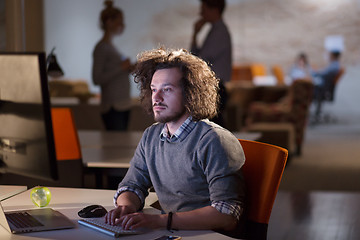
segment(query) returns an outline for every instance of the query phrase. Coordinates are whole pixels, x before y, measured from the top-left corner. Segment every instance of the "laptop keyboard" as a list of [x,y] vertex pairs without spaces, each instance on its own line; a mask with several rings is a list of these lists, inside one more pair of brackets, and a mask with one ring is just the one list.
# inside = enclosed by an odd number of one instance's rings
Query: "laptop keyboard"
[[20,212],[16,213],[6,213],[6,217],[9,223],[10,223],[16,227],[18,228],[22,228],[37,227],[43,226],[43,224],[41,223],[33,217],[26,212]]

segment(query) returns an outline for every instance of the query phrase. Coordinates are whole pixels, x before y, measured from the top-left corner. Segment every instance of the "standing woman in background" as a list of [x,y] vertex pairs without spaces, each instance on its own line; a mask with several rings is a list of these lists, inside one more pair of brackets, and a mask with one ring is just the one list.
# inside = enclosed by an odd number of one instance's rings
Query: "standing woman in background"
[[114,130],[123,131],[127,130],[131,104],[129,74],[132,68],[132,66],[129,59],[125,57],[116,49],[112,43],[112,40],[114,36],[122,34],[125,27],[122,10],[121,10],[113,6],[113,1],[105,1],[106,8],[101,12],[100,19],[101,28],[105,32],[102,38],[97,44],[93,52],[93,60],[92,75],[94,84],[101,86],[101,106],[102,118],[106,128],[106,130]]

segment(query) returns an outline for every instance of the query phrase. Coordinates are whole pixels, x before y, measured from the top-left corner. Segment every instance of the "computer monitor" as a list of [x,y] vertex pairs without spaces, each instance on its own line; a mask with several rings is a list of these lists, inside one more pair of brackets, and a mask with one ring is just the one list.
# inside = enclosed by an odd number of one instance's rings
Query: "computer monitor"
[[0,175],[8,173],[39,179],[48,180],[57,180],[58,178],[56,157],[52,125],[50,104],[46,68],[46,58],[45,53],[0,53]]

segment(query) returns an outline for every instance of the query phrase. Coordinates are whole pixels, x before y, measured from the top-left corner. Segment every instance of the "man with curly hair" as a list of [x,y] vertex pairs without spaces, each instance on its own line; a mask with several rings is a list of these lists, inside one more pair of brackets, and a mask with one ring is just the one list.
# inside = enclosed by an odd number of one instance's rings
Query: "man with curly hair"
[[[141,100],[146,110],[154,116],[156,123],[146,129],[133,157],[130,168],[118,188],[114,198],[115,208],[106,215],[105,221],[110,224],[120,224],[126,229],[134,229],[139,227],[177,229],[208,229],[230,231],[238,228],[244,208],[245,197],[243,177],[240,170],[245,160],[244,153],[238,140],[227,130],[208,120],[217,114],[218,96],[218,80],[206,62],[184,50],[171,50],[158,49],[141,53],[134,71],[135,81],[139,84],[141,92]],[[164,214],[151,215],[140,212],[144,205],[144,201],[150,187],[154,187]]]

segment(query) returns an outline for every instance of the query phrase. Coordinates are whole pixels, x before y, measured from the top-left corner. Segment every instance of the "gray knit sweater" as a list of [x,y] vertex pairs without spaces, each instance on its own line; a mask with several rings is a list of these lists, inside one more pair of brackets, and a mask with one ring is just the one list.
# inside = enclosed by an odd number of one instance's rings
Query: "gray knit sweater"
[[149,187],[153,186],[158,196],[160,204],[165,212],[173,211],[174,212],[188,211],[211,205],[211,201],[230,201],[234,200],[244,203],[244,183],[240,169],[244,163],[245,159],[243,151],[239,142],[230,132],[207,120],[203,120],[198,122],[192,131],[183,139],[172,143],[160,140],[160,134],[165,124],[155,124],[146,129],[133,157],[130,167],[124,179],[119,185],[119,187],[126,186],[140,190],[147,196],[147,191]]

